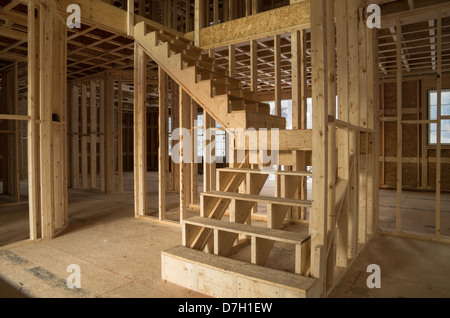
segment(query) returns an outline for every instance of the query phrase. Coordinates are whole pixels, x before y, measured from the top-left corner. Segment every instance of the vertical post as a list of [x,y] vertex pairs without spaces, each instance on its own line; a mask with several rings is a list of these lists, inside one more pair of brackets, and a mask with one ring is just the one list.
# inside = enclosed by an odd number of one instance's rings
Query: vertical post
[[165,220],[166,200],[166,182],[167,178],[166,163],[166,152],[168,141],[167,113],[168,111],[168,79],[167,75],[160,66],[158,70],[159,92],[159,120],[158,118],[159,134],[158,169],[159,185],[159,220]]
[[279,35],[275,35],[277,36],[274,36],[274,57],[275,63],[274,61],[275,87],[275,115],[277,116],[281,116],[281,39]]
[[38,237],[38,231],[37,226],[39,214],[39,157],[38,136],[39,132],[36,128],[39,114],[39,80],[38,76],[39,64],[39,54],[38,45],[40,40],[39,35],[39,21],[35,14],[35,1],[29,0],[28,3],[28,114],[31,118],[28,122],[27,148],[28,154],[28,176],[29,216],[30,239],[35,241]]
[[[357,0],[347,0],[348,22],[348,36],[349,66],[349,123],[355,126],[359,126],[359,73],[358,28],[358,9]],[[350,144],[349,150],[353,163],[353,169],[350,173],[351,176],[349,186],[350,193],[348,221],[349,249],[349,258],[355,257],[356,253],[358,237],[358,185],[359,145],[359,130],[351,129],[349,134]]]
[[40,63],[39,67],[40,71],[40,91],[39,95],[40,99],[40,167],[41,176],[40,178],[41,200],[41,234],[43,238],[53,237],[54,231],[54,205],[53,194],[54,190],[53,175],[52,134],[52,107],[53,55],[53,16],[50,8],[46,8],[40,5],[39,15],[40,13]]
[[96,189],[97,179],[97,114],[96,91],[96,85],[95,81],[91,81],[90,90],[90,150],[90,166],[91,170],[90,174],[91,180],[91,189]]
[[195,22],[194,20],[195,25],[194,26],[195,38],[194,42],[195,46],[200,47],[201,43],[200,32],[201,30],[204,26],[204,1],[206,0],[195,0]]
[[213,13],[214,25],[220,24],[219,23],[219,12],[220,14],[219,7],[219,0],[213,0]]
[[190,15],[191,7],[191,2],[190,0],[186,0],[186,5],[185,9],[186,13],[185,22],[185,33],[191,32],[190,31],[191,25],[191,13]]
[[190,125],[191,129],[191,175],[190,180],[191,184],[190,189],[191,187],[191,204],[195,204],[198,203],[198,170],[197,155],[198,157],[197,150],[198,141],[197,138],[197,130],[196,125],[198,104],[191,98],[191,121]]
[[258,80],[258,52],[257,43],[255,40],[251,40],[250,43],[250,58],[251,78],[251,91],[252,89],[254,95],[254,99],[257,100]]
[[312,39],[311,43],[312,53],[313,76],[312,80],[313,122],[312,142],[313,146],[312,159],[314,163],[313,176],[313,188],[312,199],[313,203],[310,220],[310,232],[312,236],[311,247],[311,276],[320,279],[323,285],[325,282],[325,266],[324,250],[326,250],[327,214],[327,205],[328,193],[327,189],[328,179],[327,162],[328,164],[328,133],[327,135],[328,115],[327,99],[328,93],[328,83],[326,77],[328,73],[327,56],[327,21],[325,18],[327,13],[325,0],[318,0],[311,2],[311,31]]
[[235,78],[236,74],[236,54],[236,49],[235,45],[229,45],[229,67],[228,69],[229,73],[229,77]]
[[99,133],[100,133],[99,140],[100,162],[100,187],[102,192],[106,192],[106,187],[105,164],[105,83],[104,79],[100,79],[99,94],[99,124],[100,128]]
[[79,105],[80,87],[73,83],[71,86],[72,100],[71,104],[72,108],[72,116],[71,120],[72,124],[72,182],[72,187],[75,188],[79,187],[79,136]]
[[131,37],[135,36],[134,35],[134,0],[127,0],[128,5],[127,10],[127,35]]
[[104,111],[105,115],[105,179],[106,183],[105,187],[108,194],[113,193],[115,190],[114,161],[114,96],[115,92],[114,87],[114,81],[113,76],[108,72],[105,76],[105,107]]
[[189,95],[180,87],[179,90],[180,100],[179,111],[180,125],[179,127],[181,131],[179,142],[181,146],[180,151],[180,223],[182,223],[185,218],[185,213],[189,203],[190,192],[190,172],[189,165],[184,158],[191,158],[189,151],[193,151],[192,147],[186,147],[184,146],[191,143],[190,138],[188,141],[184,140],[183,131],[189,131],[191,122],[190,118],[191,108],[191,100]]
[[88,189],[88,176],[87,143],[87,86],[85,82],[81,82],[81,122],[82,120],[81,127],[81,173],[82,189]]
[[[123,103],[122,82],[119,81],[118,86],[118,110],[117,121],[118,119],[117,128],[117,134],[118,144],[117,148],[118,156],[118,189],[119,193],[123,193]],[[144,90],[145,92],[145,87]]]
[[403,143],[402,136],[403,132],[402,125],[402,111],[403,99],[402,92],[403,94],[402,85],[402,69],[401,46],[402,48],[401,39],[402,39],[400,19],[398,17],[396,25],[397,54],[396,58],[397,66],[397,206],[396,225],[396,229],[397,233],[401,233],[401,222],[402,200],[402,188],[403,180],[402,171],[403,153],[402,149]]
[[441,132],[442,124],[442,108],[441,110],[442,102],[442,12],[438,10],[437,17],[437,55],[438,60],[437,71],[438,74],[437,79],[437,135],[436,158],[436,237],[440,239],[441,229],[441,208],[441,167],[442,131]]
[[331,288],[333,284],[335,264],[335,241],[332,233],[336,230],[335,198],[337,158],[336,153],[336,88],[335,77],[336,73],[335,36],[335,27],[334,0],[326,0],[326,42],[328,47],[327,52],[327,62],[326,75],[328,90],[327,96],[328,128],[328,143],[327,147],[328,159],[327,166],[328,183],[327,187],[328,191],[327,196],[327,241],[330,246],[327,250],[329,251],[326,260],[327,271],[326,276],[326,288],[327,292]]
[[[338,100],[339,119],[347,123],[349,119],[348,94],[349,96],[348,59],[348,49],[347,45],[348,41],[347,16],[347,1],[339,3],[336,7],[336,30],[337,52],[337,78]],[[339,213],[339,217],[337,221],[337,255],[336,262],[339,267],[347,267],[348,263],[348,211],[349,197],[347,192],[344,197],[343,207]],[[339,179],[349,181],[350,172],[349,143],[349,129],[341,127],[338,131],[337,135],[339,156],[338,157],[338,175]]]
[[145,216],[146,212],[147,180],[147,155],[146,138],[147,134],[146,119],[146,56],[142,48],[135,42],[135,74],[134,85],[135,89],[134,102],[134,154],[135,208],[135,216]]

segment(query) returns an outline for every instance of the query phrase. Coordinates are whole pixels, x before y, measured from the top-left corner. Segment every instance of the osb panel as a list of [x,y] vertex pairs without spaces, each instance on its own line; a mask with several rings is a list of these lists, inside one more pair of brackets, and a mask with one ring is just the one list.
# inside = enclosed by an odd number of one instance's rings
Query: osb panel
[[384,109],[396,109],[397,107],[397,87],[396,83],[385,83],[384,86]]
[[386,122],[385,125],[385,155],[389,157],[396,157],[397,155],[397,126],[396,122]]
[[403,157],[417,157],[418,140],[417,137],[417,125],[403,125]]
[[418,187],[417,180],[417,164],[403,164],[403,174],[402,172],[403,180],[403,185],[406,186],[417,188]]
[[385,185],[387,185],[396,186],[397,182],[396,180],[397,172],[397,167],[396,163],[387,162],[385,165]]
[[202,47],[215,47],[219,45],[226,45],[232,43],[238,43],[247,41],[250,39],[255,39],[274,35],[292,31],[304,27],[310,23],[310,2],[302,2],[261,13],[244,18],[231,21],[202,29],[200,35]]

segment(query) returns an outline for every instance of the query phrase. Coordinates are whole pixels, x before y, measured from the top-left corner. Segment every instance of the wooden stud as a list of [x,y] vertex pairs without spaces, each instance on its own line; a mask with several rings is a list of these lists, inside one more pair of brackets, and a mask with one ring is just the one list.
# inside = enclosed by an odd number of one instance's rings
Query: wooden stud
[[[336,31],[337,53],[337,82],[339,119],[345,122],[349,120],[349,105],[348,101],[349,89],[348,85],[349,81],[348,74],[348,52],[347,5],[347,0],[336,7]],[[338,214],[337,219],[337,252],[336,265],[342,267],[347,267],[348,263],[348,191],[344,196],[344,202],[341,211],[337,211]],[[343,127],[337,131],[338,150],[339,154],[338,158],[338,178],[342,180],[349,180],[350,171],[349,144],[349,131],[347,127]]]
[[396,227],[396,232],[399,233],[401,232],[401,227],[402,219],[401,221],[402,201],[402,192],[403,176],[402,161],[403,153],[402,149],[403,145],[403,141],[402,134],[403,134],[402,123],[401,123],[403,115],[402,114],[403,101],[402,78],[402,61],[401,56],[402,52],[401,45],[401,24],[400,19],[397,19],[396,32],[397,42],[396,40],[397,52],[397,118],[397,183],[397,204]]
[[39,201],[39,165],[39,149],[38,145],[39,141],[39,131],[36,124],[39,114],[39,79],[37,75],[39,67],[39,51],[38,46],[40,42],[39,33],[39,19],[41,15],[35,16],[35,3],[30,0],[28,3],[28,75],[28,88],[27,92],[28,108],[28,114],[31,118],[28,122],[27,146],[28,158],[28,184],[29,218],[30,239],[34,240],[38,239],[38,224],[40,204]]
[[91,170],[90,173],[91,179],[90,183],[91,185],[91,189],[97,189],[97,114],[96,91],[96,82],[91,80],[90,87],[90,146],[90,166]]
[[81,169],[82,189],[88,189],[88,165],[87,142],[87,86],[85,82],[82,82],[81,85]]
[[72,95],[72,100],[71,104],[72,110],[71,122],[72,132],[72,187],[75,188],[79,187],[79,140],[79,105],[80,87],[72,83],[71,89]]
[[274,57],[275,63],[274,62],[275,83],[275,115],[277,116],[281,116],[281,38],[278,34],[274,38]]
[[158,121],[159,131],[158,171],[159,185],[158,189],[159,191],[159,220],[165,220],[166,204],[166,191],[167,169],[166,160],[167,156],[166,152],[168,141],[168,129],[167,125],[168,117],[168,76],[160,66],[158,72],[158,78],[159,84],[158,88],[159,94],[159,117]]
[[190,166],[191,172],[191,176],[190,178],[191,184],[190,188],[191,192],[191,198],[190,200],[191,204],[196,204],[199,202],[198,195],[198,175],[197,142],[198,144],[197,135],[197,130],[196,126],[198,105],[192,98],[191,100],[191,125],[190,123],[191,131],[191,162]]
[[105,80],[105,107],[104,111],[105,115],[105,179],[105,189],[108,194],[115,192],[115,186],[114,163],[115,159],[114,146],[114,114],[115,110],[114,103],[114,97],[115,93],[114,86],[114,79],[112,75],[106,72],[104,82]]
[[443,49],[442,40],[442,12],[438,10],[437,17],[437,58],[438,62],[437,67],[437,131],[436,158],[436,226],[436,238],[440,239],[441,233],[441,170],[442,142],[442,107],[441,109],[442,103],[442,47]]
[[[312,39],[311,43],[312,53],[313,76],[312,81],[313,111],[313,128],[312,137],[313,143],[312,162],[314,162],[313,177],[313,191],[312,196],[313,204],[310,219],[310,231],[312,238],[311,250],[316,250],[317,248],[326,246],[327,216],[326,218],[327,204],[327,193],[328,173],[327,169],[328,157],[328,137],[326,133],[328,122],[328,116],[326,99],[327,93],[327,45],[326,41],[327,37],[327,24],[324,18],[326,15],[326,1],[322,0],[311,2],[311,29]],[[311,266],[311,273],[312,277],[319,278],[325,284],[325,270],[323,254],[312,253]]]
[[123,170],[123,101],[122,82],[119,81],[118,86],[118,98],[117,131],[117,154],[118,158],[117,162],[118,170],[118,189],[119,193],[123,193],[123,175],[124,177]]
[[106,192],[106,188],[105,159],[105,83],[104,79],[100,79],[99,92],[99,130],[100,134],[99,139],[99,151],[100,165],[99,170],[100,168],[100,188],[102,192]]
[[[184,139],[183,134],[180,134],[179,144],[181,145],[180,150],[180,162],[179,166],[180,172],[179,171],[180,177],[180,223],[184,222],[186,210],[189,204],[191,192],[190,189],[190,173],[189,164],[186,162],[185,157],[190,159],[192,158],[188,151],[189,147],[185,148],[185,143],[188,143]],[[190,127],[191,101],[190,97],[180,86],[179,91],[180,100],[179,111],[179,127],[181,131],[190,131]],[[189,145],[192,141],[189,139]],[[191,149],[192,152],[192,146]]]
[[135,46],[135,81],[134,85],[135,89],[134,114],[134,159],[135,203],[135,216],[137,217],[146,215],[147,202],[147,149],[146,106],[146,54],[140,45],[136,43]]
[[195,41],[194,40],[195,46],[200,47],[201,43],[200,40],[200,32],[201,30],[204,26],[204,1],[206,0],[195,0],[195,19],[194,23]]
[[254,100],[257,100],[258,82],[258,46],[256,41],[252,40],[251,42],[250,40],[250,69],[251,82],[250,87],[251,85],[251,91],[253,92],[254,96]]

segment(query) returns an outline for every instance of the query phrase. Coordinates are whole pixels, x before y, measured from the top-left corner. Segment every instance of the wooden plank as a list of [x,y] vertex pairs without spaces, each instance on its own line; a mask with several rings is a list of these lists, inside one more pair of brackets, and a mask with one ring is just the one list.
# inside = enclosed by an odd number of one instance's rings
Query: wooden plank
[[206,0],[195,0],[195,4],[194,31],[195,34],[194,39],[195,46],[200,47],[202,43],[200,41],[200,36],[202,27],[203,29],[204,23],[204,1]]
[[312,177],[312,173],[307,171],[301,172],[303,171],[279,171],[273,172],[262,170],[249,169],[241,168],[220,168],[222,169],[217,169],[217,171],[227,173],[234,173],[255,174],[261,174],[286,176],[307,177]]
[[401,45],[401,24],[400,19],[397,19],[396,29],[396,33],[397,41],[396,40],[397,52],[396,60],[397,66],[397,125],[396,129],[397,133],[397,192],[396,210],[397,208],[396,217],[396,231],[397,233],[401,232],[401,227],[402,195],[403,173],[403,165],[402,161],[403,153],[403,140],[402,136],[403,132],[402,125],[401,121],[402,121],[403,93],[402,84],[403,86],[402,77]]
[[88,189],[88,164],[87,141],[87,87],[86,82],[82,82],[81,85],[81,173],[82,189]]
[[158,78],[159,84],[158,88],[159,94],[159,117],[158,121],[159,131],[159,139],[158,162],[158,175],[159,181],[158,185],[159,207],[159,220],[165,220],[166,204],[166,182],[167,178],[166,161],[166,150],[168,142],[167,111],[168,113],[168,77],[161,67],[158,68]]
[[96,90],[96,82],[91,80],[90,87],[90,165],[91,189],[97,189],[97,124],[98,126],[97,119],[97,113]]
[[229,50],[229,59],[228,72],[229,72],[228,76],[234,78],[236,75],[236,48],[234,45],[230,45],[228,46]]
[[[123,91],[122,82],[119,81],[118,86],[118,99],[117,130],[117,141],[118,145],[117,147],[118,157],[117,161],[118,171],[118,189],[119,193],[123,193],[124,184],[123,161],[123,96],[122,89]],[[139,3],[143,5],[143,1]]]
[[230,284],[205,283],[202,293],[215,297],[225,294],[229,297],[237,298],[242,297],[257,297],[262,298],[257,293],[259,289],[251,289],[253,286],[241,285],[250,293],[239,293],[239,283],[243,284],[247,280],[261,285],[255,286],[268,286],[272,288],[277,288],[278,294],[273,294],[268,298],[279,297],[283,297],[287,294],[292,295],[296,292],[297,297],[318,297],[317,286],[318,281],[312,278],[263,267],[252,264],[223,257],[211,255],[198,251],[183,247],[176,247],[162,253],[163,278],[173,283],[186,285],[188,282],[190,289],[199,291],[198,286],[202,284],[198,283],[204,276],[202,269],[207,268],[214,271],[214,277],[220,277],[222,281],[229,277]]
[[105,84],[105,107],[104,111],[105,115],[105,180],[105,191],[109,194],[115,191],[114,161],[115,156],[114,149],[114,115],[115,111],[114,102],[114,96],[115,92],[114,87],[114,79],[112,74],[106,73],[104,78]]
[[134,15],[135,17],[134,10],[134,0],[127,0],[127,35],[131,37],[134,35]]
[[[313,202],[310,219],[310,232],[312,237],[311,248],[313,250],[320,246],[326,246],[327,216],[326,218],[327,204],[327,193],[328,175],[327,171],[328,153],[328,137],[326,133],[328,122],[328,115],[326,99],[327,93],[327,52],[326,33],[327,27],[325,18],[326,14],[326,1],[322,0],[311,2],[311,31],[312,37],[311,42],[313,71],[312,74],[312,101],[314,110],[312,119],[313,123],[312,141],[313,145],[312,162],[314,162],[313,177],[313,189],[312,198]],[[320,278],[325,283],[325,263],[322,257],[318,259],[316,254],[313,252],[311,262],[311,277]]]
[[191,162],[190,166],[191,172],[190,182],[191,182],[190,188],[191,194],[191,198],[190,200],[191,204],[197,204],[199,201],[198,196],[198,169],[197,146],[198,142],[197,137],[198,133],[196,128],[197,114],[198,105],[195,101],[191,99],[191,125],[190,123],[191,131]]
[[[339,119],[347,123],[349,119],[348,97],[349,91],[348,82],[349,84],[348,71],[348,49],[347,2],[345,1],[336,7],[336,31],[337,53],[337,82]],[[343,194],[343,207],[337,220],[337,238],[336,265],[342,267],[347,267],[348,263],[348,207],[348,191]],[[342,180],[349,180],[349,165],[350,161],[349,154],[349,128],[338,129],[337,135],[338,145],[338,178]]]
[[79,181],[80,183],[79,176],[79,149],[80,145],[79,144],[80,140],[79,135],[79,106],[80,86],[78,86],[73,83],[71,86],[72,99],[71,100],[71,108],[72,112],[71,117],[72,129],[71,134],[72,132],[72,160],[71,164],[72,168],[72,187],[75,188],[79,187]]
[[147,135],[146,118],[147,120],[146,111],[146,54],[137,42],[135,45],[135,81],[134,85],[135,89],[134,114],[134,171],[135,205],[135,216],[145,216],[147,207],[147,144],[146,139]]
[[[358,34],[358,11],[357,0],[351,0],[347,2],[348,22],[348,32],[349,76],[349,123],[355,126],[359,126],[360,121],[359,94],[360,85],[359,84],[359,67]],[[358,231],[358,173],[353,173],[351,178],[349,178],[350,185],[349,190],[349,197],[348,230],[348,248],[349,258],[355,258],[357,253]],[[351,129],[349,133],[349,152],[356,170],[358,168],[359,152],[359,132]]]
[[258,48],[257,41],[253,40],[250,43],[250,88],[254,95],[254,100],[257,100],[258,84]]
[[[335,210],[336,195],[335,191],[336,185],[337,154],[336,147],[336,84],[335,80],[336,74],[336,54],[335,50],[336,44],[336,38],[334,22],[335,21],[334,6],[334,0],[326,0],[326,7],[327,14],[326,19],[326,39],[328,48],[327,51],[327,67],[326,71],[327,87],[327,91],[328,135],[328,140],[327,151],[328,155],[327,172],[328,177],[327,184],[328,193],[327,194],[327,230],[329,234],[336,230],[336,208]],[[330,290],[334,282],[335,258],[335,244],[334,237],[328,234],[327,241],[330,246],[329,253],[326,257],[326,291]],[[297,254],[301,254],[300,250]],[[329,120],[331,115],[332,120]]]
[[224,221],[200,217],[193,217],[185,220],[185,224],[216,229],[231,233],[242,234],[254,237],[291,244],[302,244],[310,239],[310,235],[306,230],[302,232],[297,233],[274,229],[269,229],[262,227],[245,225],[245,224]]
[[274,38],[274,57],[275,91],[275,115],[277,116],[281,116],[281,38],[278,34]]
[[106,192],[106,181],[105,164],[106,166],[105,157],[105,93],[105,83],[104,79],[100,79],[99,92],[99,130],[100,134],[99,139],[99,148],[100,168],[99,166],[100,174],[100,188],[102,192]]
[[442,169],[441,165],[442,147],[442,107],[441,109],[442,103],[442,47],[443,49],[442,40],[442,12],[438,10],[437,17],[437,57],[438,61],[437,66],[437,134],[436,157],[436,204],[435,208],[436,218],[436,238],[440,239],[441,233],[441,173]]
[[[180,146],[180,162],[179,166],[180,172],[179,171],[180,177],[180,223],[182,223],[185,218],[185,213],[190,201],[190,197],[191,193],[190,188],[190,173],[189,164],[185,158],[185,157],[191,159],[191,155],[189,153],[189,148],[193,151],[191,147],[186,147],[185,148],[185,143],[191,143],[190,138],[187,142],[184,138],[182,133],[179,140]],[[188,94],[180,86],[179,91],[180,100],[179,111],[179,116],[180,120],[179,123],[179,127],[181,131],[190,131],[191,117],[190,119],[191,111],[191,100]]]
[[307,207],[311,207],[311,201],[305,201],[293,199],[285,198],[271,197],[267,196],[253,195],[238,193],[232,193],[217,191],[210,191],[206,193],[202,193],[202,196],[207,197],[211,197],[227,199],[234,199],[244,201],[264,203],[279,205],[288,206]]
[[54,184],[53,180],[52,131],[52,109],[53,69],[54,63],[52,63],[53,59],[53,16],[50,8],[45,8],[41,6],[39,11],[40,17],[39,21],[40,25],[40,42],[39,49],[40,61],[39,65],[40,71],[40,83],[39,85],[40,91],[39,95],[40,101],[40,182],[41,198],[40,202],[41,208],[41,236],[44,238],[51,238],[54,233],[54,205],[53,188]]
[[[201,47],[205,49],[219,48],[232,44],[238,44],[247,41],[265,38],[302,29],[307,29],[310,25],[310,2],[306,1],[287,6],[285,6],[238,19],[233,9],[236,5],[235,1],[229,1],[230,5],[230,21],[202,29],[198,36],[201,41]],[[194,39],[194,34],[185,34],[190,39]]]
[[30,0],[28,4],[28,61],[27,86],[28,84],[27,95],[28,108],[27,112],[31,119],[28,122],[27,145],[28,159],[28,190],[29,212],[29,222],[30,240],[38,240],[38,231],[37,227],[39,215],[39,174],[38,170],[40,165],[39,162],[39,156],[38,137],[39,131],[36,124],[39,112],[39,80],[38,75],[39,59],[39,55],[38,45],[40,41],[39,36],[39,26],[40,24],[38,20],[40,16],[35,16],[35,3]]

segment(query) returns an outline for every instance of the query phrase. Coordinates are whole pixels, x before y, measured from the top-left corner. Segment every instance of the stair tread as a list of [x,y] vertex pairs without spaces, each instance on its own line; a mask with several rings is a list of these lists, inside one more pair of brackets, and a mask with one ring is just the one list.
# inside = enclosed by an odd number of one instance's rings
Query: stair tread
[[199,226],[203,226],[214,229],[223,230],[228,232],[252,236],[265,239],[287,243],[296,244],[301,244],[309,240],[311,236],[306,228],[300,233],[267,228],[248,225],[207,218],[199,217],[193,217],[183,221],[184,223]]
[[263,283],[268,282],[279,286],[288,287],[297,290],[301,290],[305,292],[312,291],[313,287],[318,283],[318,279],[294,274],[287,272],[260,266],[254,264],[206,253],[185,247],[179,246],[161,252],[166,256],[173,257],[180,260],[185,260],[206,266],[213,269],[217,269],[223,272],[236,276],[245,278],[250,277]]
[[278,175],[295,176],[299,177],[308,176],[312,176],[312,173],[307,171],[303,172],[291,171],[278,171],[264,170],[260,170],[241,168],[220,168],[216,171],[227,172],[241,173],[260,174]]
[[210,192],[205,192],[200,195],[211,197],[215,197],[227,199],[233,199],[244,200],[254,202],[270,203],[271,204],[292,206],[303,207],[312,207],[312,202],[310,201],[294,199],[263,196],[230,192],[212,191],[208,191]]

